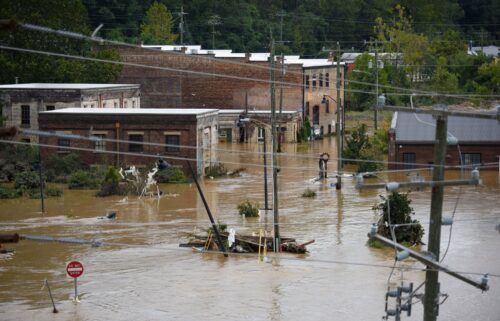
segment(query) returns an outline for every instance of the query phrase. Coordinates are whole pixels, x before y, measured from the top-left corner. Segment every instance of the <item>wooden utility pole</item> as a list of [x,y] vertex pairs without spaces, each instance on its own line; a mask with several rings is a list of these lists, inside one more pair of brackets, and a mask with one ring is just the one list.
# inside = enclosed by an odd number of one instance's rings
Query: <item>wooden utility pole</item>
[[336,94],[337,102],[336,100],[337,106],[337,112],[336,129],[337,133],[336,137],[337,147],[337,178],[336,189],[339,190],[342,188],[342,180],[341,176],[342,166],[342,150],[341,143],[343,132],[341,124],[342,102],[340,95],[340,88],[341,83],[340,74],[340,46],[338,41],[337,43],[337,55],[336,78],[336,82],[337,96]]
[[[442,185],[432,186],[431,206],[428,243],[428,252],[432,253],[435,260],[439,262],[439,258],[441,241],[441,231],[442,211],[444,192],[444,188]],[[447,115],[444,113],[436,116],[436,129],[434,149],[434,164],[432,181],[436,182],[444,180],[444,170],[446,153],[447,139]],[[426,273],[426,277],[424,302],[424,321],[436,321],[438,312],[437,314],[439,296],[438,271],[432,270],[429,265]]]
[[277,152],[280,153],[282,152],[281,145],[281,137],[282,133],[281,128],[282,115],[283,101],[283,86],[285,70],[284,65],[284,56],[281,52],[280,59],[281,65],[280,86],[279,115],[279,120],[278,143],[278,147]]
[[274,239],[273,246],[274,252],[279,252],[280,243],[279,224],[279,214],[278,209],[279,205],[278,198],[278,189],[277,166],[277,133],[276,112],[275,89],[275,73],[274,40],[271,31],[271,39],[270,62],[270,86],[271,108],[272,141],[272,172],[273,194],[273,211],[274,223],[273,221]]
[[378,84],[379,81],[378,76],[378,70],[379,66],[378,59],[378,42],[379,41],[375,40],[375,66],[374,64],[376,79],[376,94],[375,98],[374,115],[374,130],[376,131],[378,128],[378,119],[377,100],[379,95],[378,92],[379,85]]

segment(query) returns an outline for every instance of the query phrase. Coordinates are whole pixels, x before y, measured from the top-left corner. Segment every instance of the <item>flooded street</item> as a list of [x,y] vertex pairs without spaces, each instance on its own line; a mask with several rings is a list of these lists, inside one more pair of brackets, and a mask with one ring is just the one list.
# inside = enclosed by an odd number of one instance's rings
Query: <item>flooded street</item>
[[[279,191],[280,233],[303,242],[315,239],[307,255],[271,254],[272,263],[259,262],[256,255],[230,254],[229,259],[215,253],[198,253],[178,245],[188,240],[187,234],[209,227],[209,220],[194,184],[163,185],[159,188],[167,195],[158,200],[129,197],[95,198],[95,191],[65,190],[63,198],[46,200],[46,215],[40,214],[40,200],[22,199],[0,201],[0,232],[77,238],[104,242],[100,246],[24,241],[4,246],[16,251],[12,254],[0,254],[0,320],[330,320],[380,320],[384,314],[385,295],[394,260],[392,249],[371,249],[366,244],[370,225],[379,218],[371,208],[379,202],[383,190],[356,190],[354,178],[344,177],[341,192],[331,185],[335,180],[313,183],[311,179],[318,175],[318,155],[324,152],[330,153],[329,170],[336,170],[335,141],[333,137],[305,145],[289,144],[280,156]],[[466,274],[480,281],[482,272],[500,275],[500,233],[494,228],[500,221],[500,185],[498,171],[481,171],[482,186],[446,187],[443,213],[450,216],[458,199],[450,247],[444,262],[452,270],[474,274]],[[272,222],[272,211],[258,218],[241,218],[237,212],[236,205],[246,199],[264,206],[262,157],[255,153],[263,148],[259,145],[219,144],[219,158],[230,169],[246,167],[240,178],[206,179],[202,184],[213,215],[238,233],[254,233]],[[470,285],[440,272],[441,292],[450,295],[440,307],[438,320],[467,320],[498,321],[500,314],[500,277],[490,277],[490,291],[484,293]],[[416,260],[410,259],[398,264],[390,280],[390,285],[398,285],[402,280],[419,285],[425,278],[424,266]],[[423,240],[427,242],[431,190],[411,192],[412,206],[426,230]],[[73,280],[66,275],[66,264],[73,259],[82,262],[86,272],[77,280],[81,303],[73,303]],[[411,317],[402,314],[402,320],[422,320],[423,308],[422,303],[414,303]],[[60,314],[53,314],[47,289],[41,287],[46,278],[49,282]],[[450,227],[442,226],[442,255],[447,248]],[[308,199],[300,197],[307,187],[317,192],[316,198]],[[112,221],[98,218],[112,211],[117,211],[117,219]],[[268,171],[269,203],[272,204],[271,170]],[[406,180],[406,173],[400,173],[383,179]],[[447,178],[459,178],[460,172],[447,173]]]

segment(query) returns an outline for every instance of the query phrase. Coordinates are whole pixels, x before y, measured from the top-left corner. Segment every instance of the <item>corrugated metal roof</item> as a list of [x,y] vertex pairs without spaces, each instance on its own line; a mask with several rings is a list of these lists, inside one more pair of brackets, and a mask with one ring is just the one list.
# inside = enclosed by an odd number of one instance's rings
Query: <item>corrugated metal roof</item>
[[42,114],[91,114],[102,115],[106,114],[111,115],[115,114],[118,115],[200,115],[213,112],[217,113],[219,109],[192,109],[148,108],[65,108],[49,111],[39,112]]
[[23,84],[18,84],[0,85],[0,89],[49,89],[66,90],[64,89],[73,90],[98,89],[120,88],[125,87],[139,87],[139,84],[101,84],[79,83],[21,83]]
[[[449,136],[456,137],[459,143],[474,142],[483,142],[488,143],[495,142],[500,143],[500,121],[493,119],[485,119],[468,117],[454,116],[448,116],[448,132]],[[430,114],[420,114],[401,112],[396,112],[393,117],[395,117],[392,126],[395,130],[395,138],[397,143],[409,142],[416,143],[432,143],[435,139],[435,119]]]

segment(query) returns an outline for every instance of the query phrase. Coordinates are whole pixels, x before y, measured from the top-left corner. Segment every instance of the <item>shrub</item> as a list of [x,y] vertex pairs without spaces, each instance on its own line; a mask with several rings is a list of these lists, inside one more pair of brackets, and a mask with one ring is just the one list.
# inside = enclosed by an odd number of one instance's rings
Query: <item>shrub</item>
[[[59,197],[63,195],[63,190],[59,188],[45,188],[44,191],[44,198],[55,197]],[[33,189],[28,191],[28,196],[33,199],[37,199],[41,198],[40,190],[38,189]]]
[[212,164],[207,168],[205,173],[205,177],[219,177],[226,176],[228,172],[227,168],[222,164],[220,163],[216,163],[218,164]]
[[21,192],[22,194],[26,194],[29,190],[36,189],[40,187],[40,180],[39,175],[37,172],[31,171],[25,171],[18,173],[15,177],[15,188]]
[[246,217],[258,217],[259,215],[258,205],[257,203],[253,204],[247,200],[242,203],[240,203],[237,207],[240,215],[244,215]]
[[13,187],[3,186],[0,185],[0,199],[11,199],[16,198],[21,196],[21,192]]
[[307,198],[314,198],[316,196],[316,192],[308,188],[303,192],[302,197]]
[[392,238],[389,222],[392,224],[412,224],[408,225],[400,226],[394,229],[395,238],[398,243],[407,242],[411,245],[420,244],[424,233],[424,229],[418,220],[413,220],[411,216],[414,212],[412,207],[410,207],[411,201],[408,196],[408,193],[404,194],[394,192],[387,197],[380,196],[382,202],[372,208],[375,210],[381,210],[382,214],[378,222],[378,233],[388,238]]
[[170,168],[159,171],[156,173],[154,179],[159,183],[187,183],[188,179],[182,170],[178,168],[174,167],[170,167]]
[[70,175],[68,181],[68,187],[71,189],[95,189],[99,188],[100,184],[100,180],[96,177],[96,173],[80,170]]
[[49,157],[45,163],[45,169],[50,170],[54,173],[54,177],[64,176],[68,176],[72,173],[83,168],[83,164],[81,160],[79,154],[71,153],[66,155],[62,156],[55,154]]
[[107,171],[104,179],[101,184],[101,188],[96,194],[96,196],[102,197],[114,195],[126,195],[128,192],[128,188],[126,184],[120,184],[120,179],[121,177],[117,169],[111,166],[110,166]]

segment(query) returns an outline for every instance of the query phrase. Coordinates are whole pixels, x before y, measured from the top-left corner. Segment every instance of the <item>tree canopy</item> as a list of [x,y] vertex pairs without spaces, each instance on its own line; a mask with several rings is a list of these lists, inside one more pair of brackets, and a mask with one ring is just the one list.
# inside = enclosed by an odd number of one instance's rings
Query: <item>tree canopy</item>
[[157,2],[154,2],[146,13],[144,21],[141,25],[141,38],[145,44],[172,44],[177,39],[177,35],[172,33],[173,19],[172,15],[165,5]]

